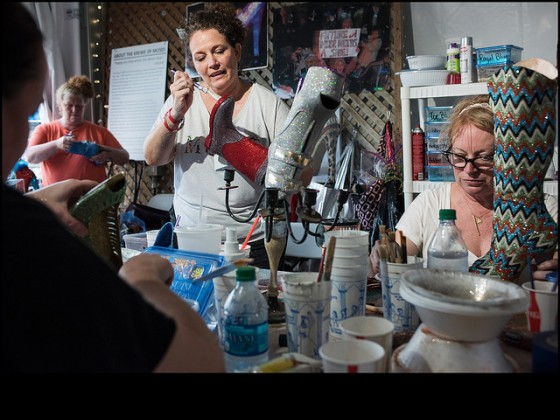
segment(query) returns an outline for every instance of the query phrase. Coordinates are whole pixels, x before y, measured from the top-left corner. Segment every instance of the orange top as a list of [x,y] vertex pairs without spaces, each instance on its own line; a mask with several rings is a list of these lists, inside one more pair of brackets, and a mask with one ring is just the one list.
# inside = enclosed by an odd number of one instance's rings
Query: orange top
[[[63,151],[57,151],[54,155],[41,163],[42,182],[44,186],[63,180],[70,179],[89,179],[101,182],[107,179],[106,165],[97,165],[84,156]],[[100,145],[122,149],[121,145],[111,132],[104,127],[92,123],[87,120],[80,127],[72,131],[76,141],[92,141]],[[33,146],[53,141],[63,136],[68,132],[63,126],[59,119],[55,121],[41,124],[35,128],[29,140],[29,146]]]

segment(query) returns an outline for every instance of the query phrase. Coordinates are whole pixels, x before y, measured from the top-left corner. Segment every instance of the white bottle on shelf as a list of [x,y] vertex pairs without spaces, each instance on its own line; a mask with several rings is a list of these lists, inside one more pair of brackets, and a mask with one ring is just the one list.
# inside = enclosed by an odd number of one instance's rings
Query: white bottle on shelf
[[464,37],[461,39],[460,56],[460,62],[461,84],[472,83],[473,81],[473,65],[472,42],[472,37]]

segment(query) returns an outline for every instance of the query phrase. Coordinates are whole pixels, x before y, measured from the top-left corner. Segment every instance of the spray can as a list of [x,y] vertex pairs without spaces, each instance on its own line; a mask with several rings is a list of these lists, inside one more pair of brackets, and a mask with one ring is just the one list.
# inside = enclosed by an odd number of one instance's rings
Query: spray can
[[424,167],[425,155],[424,132],[418,124],[412,131],[412,169],[413,181],[424,181]]
[[472,43],[472,37],[464,37],[461,39],[460,56],[460,62],[461,84],[472,83],[473,81],[473,66]]

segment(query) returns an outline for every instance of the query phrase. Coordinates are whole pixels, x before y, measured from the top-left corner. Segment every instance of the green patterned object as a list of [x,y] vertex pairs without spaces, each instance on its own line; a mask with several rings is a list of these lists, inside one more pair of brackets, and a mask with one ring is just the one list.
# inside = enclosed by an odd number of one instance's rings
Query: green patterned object
[[117,270],[122,266],[122,258],[120,242],[120,234],[118,216],[118,207],[124,198],[126,189],[126,182],[125,177],[121,172],[98,185],[87,193],[74,205],[70,211],[73,216],[88,226],[89,234],[84,240],[93,248],[96,253],[104,259]]

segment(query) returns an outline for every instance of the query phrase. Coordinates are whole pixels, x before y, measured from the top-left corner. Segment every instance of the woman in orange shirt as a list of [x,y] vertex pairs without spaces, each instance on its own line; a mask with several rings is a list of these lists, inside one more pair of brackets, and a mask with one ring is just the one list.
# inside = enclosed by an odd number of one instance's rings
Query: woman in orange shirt
[[87,76],[81,75],[71,77],[57,89],[56,98],[62,118],[51,122],[40,124],[33,132],[26,151],[26,158],[29,163],[41,163],[42,182],[44,186],[66,179],[87,179],[101,182],[107,179],[106,162],[114,162],[122,166],[129,161],[129,154],[122,146],[110,131],[104,127],[92,123],[84,119],[87,102],[93,97],[94,92],[93,85]]

